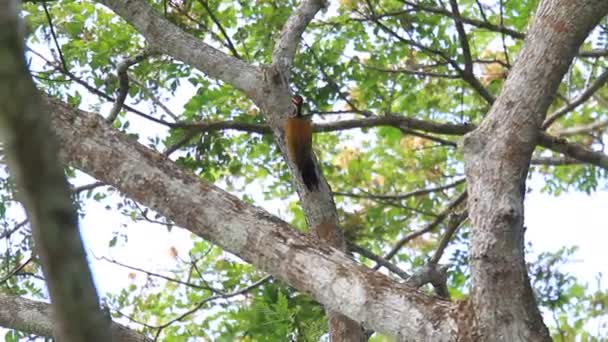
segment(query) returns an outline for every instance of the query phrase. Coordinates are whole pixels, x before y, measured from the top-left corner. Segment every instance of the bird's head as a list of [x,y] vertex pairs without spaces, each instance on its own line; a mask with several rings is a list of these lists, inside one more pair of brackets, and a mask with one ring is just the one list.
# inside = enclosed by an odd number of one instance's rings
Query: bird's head
[[294,113],[296,116],[300,116],[302,115],[302,111],[301,111],[303,103],[303,99],[302,96],[298,95],[294,95],[291,101],[294,107]]

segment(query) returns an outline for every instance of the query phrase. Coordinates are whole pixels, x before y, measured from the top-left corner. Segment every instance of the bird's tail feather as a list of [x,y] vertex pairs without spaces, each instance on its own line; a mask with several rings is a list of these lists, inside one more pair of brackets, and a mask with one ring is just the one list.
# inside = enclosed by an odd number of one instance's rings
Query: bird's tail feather
[[311,191],[315,190],[319,188],[319,179],[316,172],[313,160],[309,157],[304,159],[299,167],[300,171],[303,181],[307,188]]

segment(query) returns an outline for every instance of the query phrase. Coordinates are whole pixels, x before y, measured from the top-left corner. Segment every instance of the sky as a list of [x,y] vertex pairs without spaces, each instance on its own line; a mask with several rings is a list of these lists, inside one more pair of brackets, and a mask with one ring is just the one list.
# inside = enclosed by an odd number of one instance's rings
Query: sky
[[[115,195],[105,202],[99,203],[89,200],[83,209],[86,214],[80,223],[82,235],[88,252],[97,287],[101,296],[108,293],[116,293],[131,283],[144,284],[145,275],[111,263],[99,258],[106,257],[136,267],[159,273],[168,272],[174,269],[178,263],[172,250],[176,250],[179,257],[185,257],[194,240],[199,239],[184,229],[174,228],[170,233],[164,226],[140,222],[134,222],[117,212],[105,209],[106,203],[116,201],[119,197]],[[534,190],[526,196],[525,207],[526,241],[532,242],[534,249],[533,255],[547,251],[555,251],[564,246],[579,246],[573,261],[565,268],[583,281],[590,283],[593,289],[598,272],[608,272],[608,258],[605,258],[605,241],[608,241],[608,225],[605,214],[608,209],[608,192],[602,190],[590,195],[577,192],[571,192],[557,197],[541,193],[537,190],[542,186],[542,179],[537,177],[528,182]],[[159,126],[129,114],[131,124],[131,131],[156,133]],[[187,96],[171,98],[166,105],[178,114],[186,100]],[[272,213],[279,213],[280,207],[276,201],[265,202],[258,196],[256,203]],[[91,183],[95,180],[81,173],[73,182],[76,186]],[[110,248],[108,243],[117,231],[125,235],[118,240],[117,246]],[[145,111],[150,111],[147,103],[140,103],[134,106]],[[108,113],[111,103],[100,107],[100,113]],[[34,58],[32,65],[34,69],[41,67]],[[85,107],[87,101],[95,104],[95,100],[84,97]],[[181,94],[188,94],[191,89],[184,89]],[[127,225],[128,229],[123,229],[122,225]],[[87,91],[80,89],[82,95]],[[146,136],[141,136],[143,142]]]

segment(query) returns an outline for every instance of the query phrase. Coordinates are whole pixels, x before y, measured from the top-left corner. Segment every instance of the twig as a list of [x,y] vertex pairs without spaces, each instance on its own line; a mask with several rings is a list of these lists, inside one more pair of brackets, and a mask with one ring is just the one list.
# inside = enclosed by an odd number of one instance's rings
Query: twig
[[144,59],[150,55],[150,51],[145,51],[135,56],[126,58],[119,63],[117,67],[117,75],[119,82],[119,91],[112,108],[105,121],[111,124],[115,121],[123,106],[129,91],[129,77],[127,71],[129,67],[140,62]]
[[[466,191],[462,193],[454,200],[431,222],[421,229],[413,232],[407,235],[398,241],[395,245],[384,257],[384,259],[389,260],[396,255],[399,250],[408,242],[415,238],[424,234],[431,231],[437,227],[448,215],[451,212],[467,198],[467,194]],[[379,269],[382,265],[376,264],[373,269],[375,270]]]
[[430,261],[431,264],[437,265],[447,246],[449,242],[455,233],[462,223],[467,219],[468,215],[468,211],[464,210],[463,212],[450,214],[447,225],[446,231],[444,235],[440,241],[438,246],[433,256]]
[[28,223],[28,219],[25,219],[25,220],[19,223],[14,227],[10,230],[0,235],[0,239],[8,238],[9,237],[18,230],[22,227],[26,225]]
[[47,20],[54,43],[58,51],[58,53],[62,66],[65,71],[69,71],[68,70],[67,64],[65,60],[60,46],[58,42],[51,16],[46,4],[46,1],[43,1],[42,4]]
[[374,261],[378,264],[386,268],[400,277],[405,280],[409,279],[411,276],[407,273],[398,267],[382,257],[373,253],[370,251],[352,242],[348,242],[348,249],[353,252],[359,254],[364,257]]
[[569,112],[573,110],[586,101],[598,90],[608,82],[608,68],[602,72],[602,73],[597,79],[574,100],[565,106],[559,109],[555,112],[549,115],[547,119],[542,123],[542,129],[546,129],[554,122]]
[[209,6],[207,1],[205,0],[199,0],[199,1],[209,15],[211,19],[216,25],[219,29],[226,40],[227,46],[235,57],[241,59],[243,59],[242,58],[236,49],[231,40],[229,36]]
[[413,197],[422,196],[427,194],[452,188],[457,186],[465,182],[466,178],[461,178],[454,182],[441,186],[432,188],[422,189],[417,190],[402,194],[386,195],[388,194],[358,194],[342,192],[334,192],[333,194],[337,196],[342,196],[358,198],[384,199],[393,200],[404,200],[408,198]]
[[227,299],[235,296],[244,294],[258,287],[266,282],[272,278],[270,275],[264,277],[256,282],[250,285],[236,291],[222,295],[218,295],[207,298],[201,301],[197,304],[191,309],[187,311],[175,318],[161,325],[151,328],[154,329],[158,329],[156,334],[154,340],[157,340],[162,330],[176,322],[180,321],[197,311],[207,303],[219,299]]
[[470,48],[468,39],[465,31],[457,1],[458,0],[450,0],[450,4],[452,11],[454,15],[454,19],[456,28],[460,42],[461,47],[463,51],[464,65],[465,63],[464,73],[471,75],[473,74],[473,66]]
[[197,289],[208,290],[214,293],[223,293],[211,287],[198,285],[190,282],[184,281],[167,276],[157,273],[149,271],[133,266],[128,265],[112,259],[110,259],[104,256],[96,257],[97,259],[106,261],[120,266],[128,269],[147,274],[147,275],[162,279],[182,285]]
[[0,286],[12,277],[19,272],[29,264],[33,259],[34,258],[30,256],[26,261],[15,268],[4,277],[2,278],[0,278]]

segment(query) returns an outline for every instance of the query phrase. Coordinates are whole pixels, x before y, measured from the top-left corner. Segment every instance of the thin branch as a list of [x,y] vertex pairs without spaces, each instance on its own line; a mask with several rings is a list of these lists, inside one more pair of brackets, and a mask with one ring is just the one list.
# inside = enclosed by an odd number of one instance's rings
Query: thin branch
[[348,104],[353,111],[362,112],[358,108],[355,103],[350,100],[346,94],[341,93],[341,88],[338,84],[326,71],[324,67],[323,63],[321,63],[313,48],[307,45],[306,45],[313,58],[325,80],[334,90],[338,97]]
[[471,75],[473,74],[473,66],[470,48],[468,38],[463,24],[462,19],[458,5],[457,0],[450,0],[450,4],[454,17],[455,24],[458,35],[463,53],[464,63],[465,64],[464,73]]
[[230,36],[228,35],[223,26],[213,12],[209,6],[207,0],[199,0],[199,1],[209,15],[211,19],[216,25],[219,29],[224,37],[226,41],[227,46],[230,50],[234,57],[239,58],[237,59],[242,59],[231,40]]
[[140,81],[131,75],[130,80],[140,88],[145,95],[149,97],[153,103],[158,106],[170,117],[175,121],[179,121],[179,117],[164,104],[154,93],[154,92],[148,89],[143,82]]
[[120,262],[116,260],[108,258],[104,256],[96,257],[97,259],[106,261],[113,264],[132,270],[139,272],[144,273],[150,276],[163,279],[178,284],[190,287],[196,289],[204,290],[208,290],[214,293],[218,293],[222,294],[222,292],[215,289],[207,286],[203,286],[193,283],[181,280],[167,276],[157,273],[149,271],[133,266],[128,265]]
[[[510,65],[510,59],[509,54],[506,43],[506,36],[502,31],[501,33],[501,37],[502,45],[505,57],[505,61],[507,65]],[[504,0],[500,0],[499,7],[500,11],[499,16],[500,14],[500,25],[503,26],[504,24]]]
[[156,50],[170,56],[196,68],[213,78],[223,81],[241,90],[254,99],[260,96],[259,91],[262,80],[262,75],[258,68],[248,64],[237,58],[226,54],[205,43],[197,37],[183,30],[163,17],[144,0],[125,1],[121,0],[98,0],[97,2],[107,6],[129,23],[144,36],[148,44]]
[[438,143],[441,146],[446,146],[454,148],[455,148],[459,145],[455,142],[454,142],[444,139],[427,134],[419,132],[406,128],[404,128],[400,127],[401,132],[406,135],[408,134],[422,138],[431,141]]
[[178,128],[191,130],[195,130],[199,133],[220,130],[225,130],[229,129],[233,130],[244,131],[251,133],[266,134],[272,133],[271,129],[267,126],[262,124],[251,123],[232,121],[214,121],[210,122],[202,122],[190,123],[186,122],[168,123],[166,124],[171,128]]
[[[48,60],[42,55],[35,50],[29,49],[29,51],[36,55],[43,60],[57,71],[69,77],[71,81],[73,81],[77,83],[93,94],[98,96],[108,101],[116,102],[115,98],[101,91],[95,87],[89,84],[85,81],[81,79],[73,73],[69,71],[64,70],[58,66],[54,63]],[[171,123],[165,121],[154,117],[141,111],[134,108],[128,105],[123,105],[123,108],[137,115],[156,123],[169,127]]]
[[200,27],[198,28],[207,32],[211,35],[213,39],[222,45],[230,50],[230,47],[225,40],[208,27],[205,23],[193,17],[186,11],[180,6],[176,4],[171,1],[168,6],[170,6],[182,15]]
[[150,51],[145,51],[135,56],[126,58],[119,62],[117,68],[117,75],[119,83],[119,91],[112,108],[105,121],[111,124],[115,121],[123,106],[128,94],[129,88],[129,77],[127,73],[128,68],[140,62],[144,59],[148,57],[151,53]]
[[378,72],[391,73],[400,73],[424,77],[431,77],[453,79],[458,79],[462,77],[458,74],[447,74],[416,70],[416,69],[398,67],[400,68],[382,68],[374,66],[369,65],[364,63],[358,63],[362,66],[368,69],[373,70]]
[[163,153],[166,157],[168,157],[190,141],[191,140],[198,135],[202,134],[201,132],[193,129],[194,130],[187,131],[182,138],[173,144],[169,146],[167,146]]
[[18,230],[24,226],[29,222],[28,219],[26,219],[16,225],[10,230],[0,235],[0,239],[4,239],[9,237],[13,234]]
[[4,284],[5,282],[18,273],[30,263],[33,259],[32,257],[29,257],[26,261],[21,264],[8,273],[5,277],[1,278],[0,279],[0,285]]
[[[388,27],[375,17],[369,18],[381,29],[394,38],[403,43],[417,48],[430,54],[439,56],[454,68],[458,74],[460,74],[462,79],[467,83],[487,102],[491,104],[495,101],[494,97],[472,73],[468,73],[460,67],[456,61],[449,56],[446,52],[432,48],[408,38],[404,38]],[[367,4],[372,12],[371,4]]]
[[[488,22],[464,17],[460,17],[461,21],[469,25],[490,30],[490,31],[502,33],[517,39],[525,39],[525,34],[509,28],[499,25],[492,24]],[[412,7],[417,9],[423,11],[436,14],[440,14],[451,18],[456,19],[456,15],[453,13],[445,9],[440,7],[436,7],[428,6],[417,3],[410,1],[405,0],[401,0],[401,2]]]
[[[394,246],[384,257],[384,259],[389,260],[396,255],[401,248],[407,243],[412,240],[435,229],[449,214],[467,198],[467,194],[465,190],[465,192],[461,193],[457,198],[447,205],[447,206],[433,221],[429,222],[426,226],[419,230],[413,232],[405,236],[398,241]],[[374,266],[374,270],[379,269],[381,265],[377,264]]]
[[102,182],[94,182],[92,183],[83,185],[75,187],[72,190],[73,193],[77,194],[81,192],[86,191],[92,190],[98,187],[105,186],[106,184]]
[[[487,17],[483,8],[483,6],[480,1],[481,0],[475,0],[481,16],[484,22],[488,22],[488,21]],[[501,26],[503,26],[502,24],[501,22]]]
[[576,159],[562,156],[557,156],[553,157],[533,157],[530,164],[535,165],[558,166],[572,165],[577,164],[581,164],[581,161]]
[[608,119],[604,119],[588,124],[565,128],[551,132],[558,137],[562,137],[575,135],[582,134],[586,134],[590,133],[604,129],[608,126]]
[[449,243],[453,236],[456,232],[462,223],[467,219],[468,215],[467,209],[459,213],[454,213],[450,214],[447,225],[446,231],[441,239],[437,248],[433,256],[430,261],[430,263],[437,265]]
[[402,270],[398,267],[382,257],[373,253],[370,251],[352,242],[348,242],[348,249],[353,252],[358,254],[366,258],[374,261],[400,277],[405,280],[411,277],[409,274]]
[[175,323],[184,319],[190,315],[194,313],[204,306],[205,304],[218,299],[226,299],[240,295],[242,295],[260,286],[270,280],[273,276],[268,275],[250,285],[227,294],[217,295],[210,297],[204,299],[197,304],[191,309],[183,313],[177,317],[159,326],[153,327],[153,329],[158,329],[154,339],[157,340],[162,330],[171,325]]
[[384,194],[360,194],[341,192],[332,192],[336,196],[341,196],[357,198],[376,199],[399,200],[404,200],[412,197],[416,197],[426,195],[434,192],[441,191],[453,188],[459,185],[464,183],[466,179],[462,178],[452,183],[437,187],[417,190],[413,191],[403,194],[396,194],[392,195]]
[[608,49],[593,49],[595,50],[587,51],[583,51],[579,52],[578,56],[583,57],[593,58],[608,57]]
[[54,27],[51,16],[46,4],[46,1],[43,1],[42,4],[50,30],[51,34],[52,37],[60,59],[61,64],[64,70],[68,71],[69,70],[60,46],[58,42],[57,36]]
[[597,79],[575,99],[563,107],[548,116],[542,125],[542,129],[546,129],[554,122],[566,114],[575,109],[579,106],[585,102],[591,97],[602,87],[608,82],[608,68],[603,71]]

